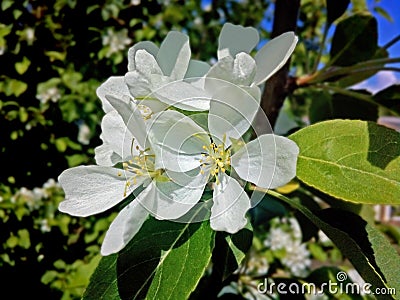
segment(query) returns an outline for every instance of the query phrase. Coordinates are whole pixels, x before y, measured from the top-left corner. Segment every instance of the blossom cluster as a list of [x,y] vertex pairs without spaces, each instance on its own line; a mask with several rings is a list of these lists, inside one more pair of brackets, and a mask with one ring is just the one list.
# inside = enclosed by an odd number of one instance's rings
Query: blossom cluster
[[[188,38],[185,34],[173,31],[169,33],[159,47],[150,41],[139,42],[128,50],[128,72],[123,76],[112,76],[96,90],[105,113],[101,124],[103,144],[95,149],[96,165],[75,167],[64,171],[59,177],[59,181],[66,194],[65,199],[59,206],[59,210],[76,216],[87,216],[102,212],[125,200],[128,204],[121,210],[111,225],[104,239],[101,252],[105,255],[118,252],[134,237],[149,216],[162,220],[193,222],[209,218],[211,229],[235,233],[247,225],[246,213],[253,203],[244,188],[247,182],[265,189],[274,188],[284,185],[295,176],[298,147],[294,142],[284,137],[271,134],[262,134],[246,144],[242,136],[249,131],[260,107],[262,84],[286,63],[297,42],[297,37],[291,32],[285,33],[264,45],[254,56],[250,55],[259,42],[258,32],[253,28],[234,25],[227,23],[223,27],[219,37],[218,61],[212,66],[205,62],[192,59]],[[213,198],[207,201],[202,197],[205,189],[212,190]]]

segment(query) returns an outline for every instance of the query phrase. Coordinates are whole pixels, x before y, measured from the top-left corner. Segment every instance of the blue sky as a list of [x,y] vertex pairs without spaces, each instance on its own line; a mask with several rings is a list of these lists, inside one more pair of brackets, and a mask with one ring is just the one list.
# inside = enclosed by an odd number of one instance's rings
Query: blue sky
[[[378,42],[380,46],[383,46],[395,37],[400,34],[400,0],[381,0],[377,4],[375,0],[368,0],[367,2],[369,8],[377,19],[378,23]],[[395,83],[400,84],[400,72],[384,71],[377,74],[368,80],[357,85],[356,88],[365,88],[372,92],[375,92],[380,90]],[[375,13],[373,9],[377,5],[378,5],[387,11],[393,19],[392,22],[386,19],[379,14]],[[390,57],[394,58],[396,57],[400,57],[400,42],[398,42],[388,49]],[[400,63],[398,64],[393,64],[390,66],[400,67]]]

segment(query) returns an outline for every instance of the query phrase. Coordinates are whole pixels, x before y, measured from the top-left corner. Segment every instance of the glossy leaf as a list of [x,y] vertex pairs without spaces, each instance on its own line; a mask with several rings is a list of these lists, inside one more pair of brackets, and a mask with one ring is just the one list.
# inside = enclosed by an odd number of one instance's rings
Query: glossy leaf
[[[348,259],[362,276],[365,281],[372,285],[371,292],[378,288],[387,290],[388,287],[399,290],[400,286],[400,274],[398,271],[400,268],[400,258],[396,251],[385,237],[380,233],[378,229],[369,224],[357,215],[350,212],[338,209],[329,208],[314,213],[296,201],[273,192],[269,192],[290,205],[302,213],[328,236]],[[374,295],[379,299],[394,299],[389,295]]]
[[378,33],[377,32],[377,22],[375,18],[368,13],[359,13],[342,20],[337,26],[332,41],[330,56],[331,61],[330,64],[338,66],[348,66],[372,58],[378,49],[377,42]]
[[92,277],[83,299],[187,299],[197,285],[205,270],[211,258],[211,253],[214,246],[214,233],[211,229],[208,222],[188,224],[177,223],[166,221],[158,221],[152,218],[145,222],[141,230],[120,253],[103,257]]
[[222,276],[222,280],[224,280],[230,275],[238,268],[252,244],[253,232],[250,223],[248,223],[245,228],[241,230],[235,234],[228,234],[224,232],[217,233],[215,250],[213,254],[213,264],[215,269],[218,269],[218,271]]
[[[309,114],[311,123],[315,123],[319,121],[334,119],[359,119],[363,120],[376,121],[378,117],[378,107],[377,105],[348,96],[339,94],[333,94],[321,92],[321,97],[313,97],[309,110]],[[357,91],[360,92],[369,93],[365,91]]]
[[400,204],[400,133],[379,125],[375,123],[355,120],[333,120],[319,123],[309,126],[291,135],[290,138],[296,142],[300,149],[297,168],[297,177],[307,184],[337,198],[357,203],[384,204]]
[[386,107],[391,109],[400,114],[400,84],[395,84],[384,89],[374,95],[373,98],[376,102]]

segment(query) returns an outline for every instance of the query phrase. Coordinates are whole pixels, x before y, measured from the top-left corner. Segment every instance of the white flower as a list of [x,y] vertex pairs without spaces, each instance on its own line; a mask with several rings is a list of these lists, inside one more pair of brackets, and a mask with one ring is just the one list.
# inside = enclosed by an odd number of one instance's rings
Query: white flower
[[36,98],[43,104],[45,104],[50,101],[51,101],[55,103],[61,98],[61,94],[58,88],[56,87],[52,87],[37,95],[36,94]]
[[[256,29],[228,23],[222,27],[219,39],[218,56],[218,62],[212,66],[206,76],[208,78],[212,78],[224,80],[239,86],[252,94],[260,92],[255,88],[262,84],[268,79],[287,62],[295,47],[298,39],[293,32],[287,32],[273,39],[264,45],[256,54],[253,59],[249,54],[259,42],[259,35]],[[215,89],[215,85],[220,85],[219,81],[211,80],[206,80],[206,89]],[[248,89],[252,88],[253,92]]]
[[277,228],[272,228],[270,229],[268,239],[265,240],[264,245],[274,251],[278,250],[283,249],[289,244],[292,242],[292,236],[281,228],[279,227],[275,227]]
[[[76,216],[88,216],[108,210],[125,199],[132,194],[136,198],[120,211],[107,232],[100,252],[105,255],[117,252],[123,248],[139,230],[150,214],[161,219],[174,219],[182,216],[201,198],[202,190],[196,188],[206,184],[205,179],[200,174],[198,169],[184,173],[168,173],[175,178],[175,182],[166,177],[163,170],[155,167],[154,160],[154,154],[146,147],[144,122],[142,114],[132,108],[135,104],[116,98],[110,97],[112,103],[125,109],[123,116],[116,115],[116,111],[109,112],[106,117],[124,124],[117,124],[117,128],[109,127],[106,119],[103,130],[103,144],[100,150],[96,148],[96,160],[105,165],[95,166],[81,166],[67,169],[59,176],[58,180],[65,192],[65,201],[61,202],[59,206],[60,211]],[[123,170],[112,166],[118,162],[123,162]],[[132,145],[132,141],[136,142],[135,151],[128,149]],[[132,139],[126,142],[125,138]],[[142,127],[135,127],[141,124]],[[121,127],[125,125],[125,130]]]
[[148,41],[140,42],[131,47],[128,52],[128,71],[125,76],[115,76],[111,77],[98,88],[97,94],[103,103],[103,108],[105,112],[112,110],[106,98],[106,95],[120,96],[125,95],[130,95],[140,104],[150,107],[153,112],[161,111],[171,105],[186,110],[198,110],[203,111],[209,109],[209,97],[201,86],[197,86],[195,80],[203,76],[209,69],[209,65],[204,62],[190,59],[191,53],[188,37],[183,33],[172,31],[166,37],[159,48],[153,43]]
[[104,35],[102,40],[102,44],[109,47],[107,52],[106,57],[110,57],[113,54],[125,49],[126,47],[132,43],[132,41],[128,36],[128,30],[124,28],[116,33],[113,29],[109,28],[106,35]]
[[[295,176],[298,147],[294,142],[286,138],[269,134],[262,135],[240,148],[236,153],[231,154],[229,138],[238,139],[247,131],[256,111],[251,110],[252,97],[238,88],[232,88],[228,90],[222,89],[215,99],[223,99],[219,101],[212,100],[208,117],[208,132],[194,122],[191,118],[176,111],[167,111],[161,112],[154,116],[154,120],[149,126],[149,139],[155,153],[155,166],[166,170],[168,177],[170,172],[186,172],[200,168],[200,174],[206,180],[215,177],[216,181],[214,185],[213,200],[210,222],[213,229],[235,233],[244,227],[247,221],[245,215],[250,206],[250,200],[238,181],[226,173],[232,166],[231,174],[235,171],[241,179],[251,182],[263,188],[275,188],[285,184]],[[241,101],[251,105],[244,105],[245,109],[239,110]],[[200,185],[198,189],[204,189]]]
[[306,247],[306,244],[302,244],[299,240],[295,240],[285,246],[286,253],[284,258],[281,259],[282,264],[286,266],[294,276],[305,276],[307,269],[311,264],[310,254]]
[[79,128],[77,140],[84,145],[88,145],[90,141],[90,136],[91,134],[89,126],[84,122],[80,122],[82,123],[79,123]]

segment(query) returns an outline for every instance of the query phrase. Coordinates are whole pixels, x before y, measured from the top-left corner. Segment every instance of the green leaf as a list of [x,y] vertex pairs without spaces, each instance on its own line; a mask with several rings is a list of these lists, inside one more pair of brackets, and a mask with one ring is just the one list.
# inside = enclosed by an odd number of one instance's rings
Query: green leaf
[[216,242],[214,251],[213,256],[213,272],[217,271],[221,276],[222,280],[224,280],[236,270],[244,259],[247,252],[250,248],[252,244],[253,236],[252,228],[249,222],[248,222],[245,228],[244,228],[235,234],[230,234],[223,232],[218,232],[216,238]]
[[297,168],[297,177],[305,183],[334,197],[357,203],[382,204],[400,204],[400,133],[372,122],[353,120],[331,120],[309,126],[291,135],[290,138],[297,143],[300,149]]
[[212,250],[214,246],[214,232],[210,227],[208,222],[188,224],[177,223],[166,221],[160,221],[150,218],[144,224],[139,232],[120,253],[103,257],[91,278],[90,283],[82,299],[187,299],[198,283],[210,261]]
[[365,12],[361,12],[342,20],[337,26],[332,41],[330,53],[330,65],[343,66],[348,66],[372,58],[378,49],[377,41],[378,37],[377,28],[377,21],[373,16]]
[[[314,213],[294,200],[290,199],[272,191],[268,191],[268,193],[282,200],[301,212],[326,234],[349,260],[361,275],[366,282],[372,285],[371,292],[378,288],[381,289],[393,288],[398,291],[400,288],[400,258],[396,251],[378,229],[369,224],[356,214],[338,209],[329,208]],[[375,294],[377,299],[394,299],[389,295]]]
[[21,75],[25,73],[28,69],[31,63],[31,62],[28,58],[24,57],[22,61],[20,62],[15,63],[15,68],[18,73],[19,74]]
[[[378,119],[378,109],[377,105],[348,96],[336,93],[332,94],[322,91],[322,97],[313,97],[309,109],[309,115],[311,123],[315,123],[320,121],[332,119],[357,119],[375,121]],[[356,91],[365,94],[370,94],[366,91]]]
[[377,93],[373,96],[374,101],[400,114],[400,84],[394,84]]
[[330,25],[337,19],[344,14],[350,2],[350,0],[327,0],[327,22],[328,26]]

